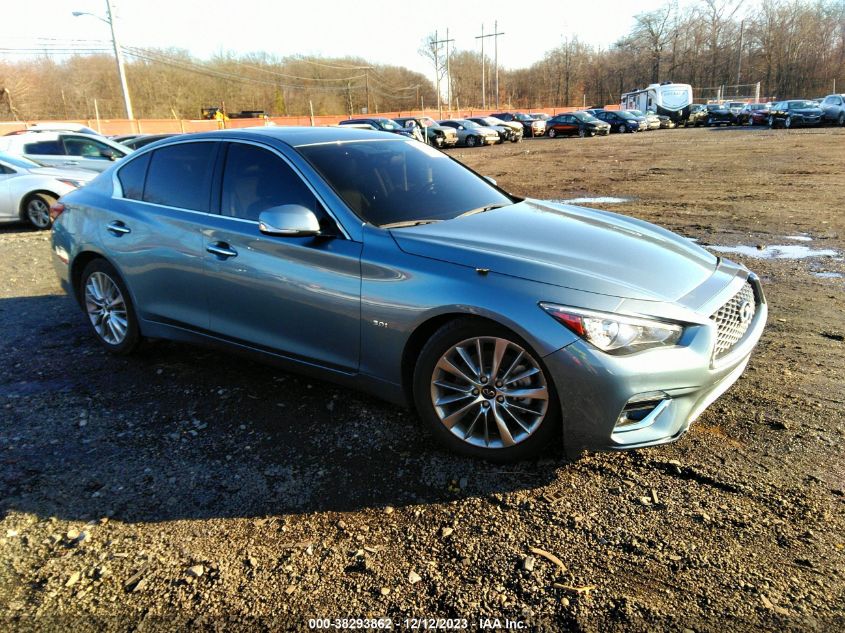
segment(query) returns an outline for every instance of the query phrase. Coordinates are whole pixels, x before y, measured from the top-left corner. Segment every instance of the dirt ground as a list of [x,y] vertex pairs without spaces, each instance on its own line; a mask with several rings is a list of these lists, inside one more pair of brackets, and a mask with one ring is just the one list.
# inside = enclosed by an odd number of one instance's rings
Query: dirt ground
[[[707,245],[749,246],[749,255],[729,254],[761,274],[770,304],[770,322],[743,378],[707,411],[683,438],[673,445],[621,454],[589,454],[574,464],[559,455],[505,467],[458,458],[435,447],[412,413],[366,396],[229,355],[167,342],[148,343],[135,357],[113,359],[98,348],[76,306],[58,288],[50,261],[49,235],[14,226],[0,230],[0,628],[7,630],[292,630],[309,629],[309,618],[329,618],[331,625],[377,628],[380,622],[334,619],[390,617],[394,628],[497,624],[552,631],[845,631],[845,324],[845,236],[845,129],[772,131],[734,128],[659,131],[592,139],[540,139],[488,148],[452,150],[452,154],[516,194],[551,199],[612,195],[632,200],[605,208],[653,221]],[[834,251],[801,259],[761,259],[775,244]],[[452,623],[406,620],[432,617],[454,618]]]

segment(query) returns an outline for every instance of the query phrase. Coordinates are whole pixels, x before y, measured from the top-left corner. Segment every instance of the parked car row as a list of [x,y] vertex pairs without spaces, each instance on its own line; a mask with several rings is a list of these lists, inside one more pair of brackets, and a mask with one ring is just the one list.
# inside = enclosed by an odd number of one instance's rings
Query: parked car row
[[820,99],[795,99],[763,103],[748,103],[729,101],[724,103],[692,104],[686,126],[748,125],[766,125],[771,128],[789,128],[799,126],[817,126],[825,124],[845,126],[845,94],[833,94]]

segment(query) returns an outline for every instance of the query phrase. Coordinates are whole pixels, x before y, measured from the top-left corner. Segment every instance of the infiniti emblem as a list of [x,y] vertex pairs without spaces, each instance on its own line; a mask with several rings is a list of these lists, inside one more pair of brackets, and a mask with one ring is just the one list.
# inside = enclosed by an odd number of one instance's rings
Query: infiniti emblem
[[753,315],[753,306],[749,301],[745,301],[740,307],[739,312],[739,316],[740,322],[744,324],[750,321]]
[[484,387],[481,392],[484,397],[490,399],[494,398],[495,396],[495,390],[489,387]]

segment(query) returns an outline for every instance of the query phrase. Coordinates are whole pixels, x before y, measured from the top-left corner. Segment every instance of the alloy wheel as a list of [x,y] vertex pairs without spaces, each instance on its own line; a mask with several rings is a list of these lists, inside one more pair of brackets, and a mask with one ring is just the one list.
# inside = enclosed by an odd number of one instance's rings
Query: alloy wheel
[[506,448],[525,442],[541,425],[549,409],[549,392],[544,373],[531,354],[517,344],[504,338],[487,336],[466,339],[451,347],[441,356],[434,369],[431,379],[430,395],[434,410],[440,421],[452,434],[465,443],[484,448]]
[[85,285],[85,309],[97,335],[110,345],[120,345],[126,337],[128,325],[127,308],[123,295],[114,280],[106,274],[98,271],[91,274],[88,278]]
[[552,129],[549,129],[548,134],[549,138],[555,138],[556,134],[556,130],[554,128],[550,128]]
[[43,198],[36,196],[29,201],[26,206],[26,212],[28,220],[37,228],[42,229],[47,228],[50,224],[49,206]]

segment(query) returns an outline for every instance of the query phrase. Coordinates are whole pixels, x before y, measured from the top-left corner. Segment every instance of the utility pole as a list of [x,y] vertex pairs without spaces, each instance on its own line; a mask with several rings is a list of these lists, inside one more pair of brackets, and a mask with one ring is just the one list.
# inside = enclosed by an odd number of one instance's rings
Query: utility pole
[[127,117],[130,120],[134,119],[134,115],[129,94],[128,85],[126,77],[122,50],[116,33],[112,2],[111,0],[107,0],[108,21],[111,31],[114,49],[124,100]]
[[482,24],[481,35],[475,38],[481,40],[482,83],[482,108],[486,108],[486,85],[484,47],[484,42],[485,38],[494,37],[494,52],[495,74],[496,106],[498,110],[499,104],[498,64],[498,54],[497,37],[505,34],[498,32],[497,21],[494,21],[494,32],[486,35],[484,33],[484,24]]
[[737,77],[736,82],[739,87],[741,77],[741,69],[743,46],[743,38],[744,20],[741,20],[740,26],[739,37],[739,49],[737,71]]
[[366,98],[366,110],[367,114],[370,114],[370,103],[369,80],[369,67],[365,71]]
[[449,44],[451,40],[449,38],[449,29],[447,28],[445,44],[446,44],[446,69],[447,91],[447,99],[448,109],[451,113],[451,85],[450,62],[450,55]]
[[115,28],[114,14],[111,0],[106,0],[108,18],[105,19],[100,16],[87,12],[73,11],[72,14],[75,17],[86,15],[96,18],[109,25],[111,32],[113,46],[124,102],[127,117],[130,121],[134,119],[134,115],[128,88],[122,50]]
[[436,79],[436,87],[439,117],[442,118],[442,97],[440,89],[440,76],[439,53],[439,46],[445,43],[447,47],[447,57],[446,62],[448,86],[447,87],[447,92],[449,100],[449,107],[451,110],[451,91],[449,71],[449,53],[448,44],[455,41],[449,38],[447,29],[446,40],[438,40],[438,31],[435,31],[435,39],[432,44],[435,59]]

